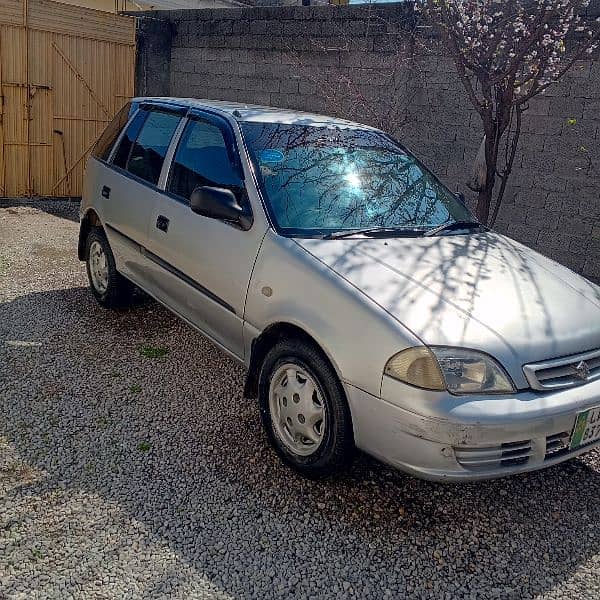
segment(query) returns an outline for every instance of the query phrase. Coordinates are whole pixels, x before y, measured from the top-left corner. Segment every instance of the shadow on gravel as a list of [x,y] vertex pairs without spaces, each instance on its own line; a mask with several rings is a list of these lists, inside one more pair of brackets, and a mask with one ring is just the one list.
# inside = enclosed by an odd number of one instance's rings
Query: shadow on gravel
[[0,198],[0,209],[15,209],[23,207],[38,209],[54,216],[79,223],[79,213],[80,197],[73,197],[71,198]]
[[[211,583],[233,598],[312,594],[316,596],[381,597],[387,588],[393,596],[423,595],[456,597],[464,593],[519,598],[545,592],[570,579],[575,571],[600,552],[600,485],[598,453],[540,472],[502,480],[446,486],[412,479],[361,454],[349,472],[330,481],[308,482],[280,464],[265,442],[255,402],[242,399],[243,369],[155,303],[113,314],[96,306],[85,287],[30,294],[0,306],[0,356],[8,393],[0,394],[1,430],[23,462],[46,477],[14,488],[6,498],[20,494],[39,496],[59,488],[115,502],[153,537],[161,540]],[[146,596],[159,594],[165,584],[183,590],[182,574],[166,570]],[[163,347],[169,351],[164,358],[151,360],[140,355],[142,346]],[[38,349],[7,348],[3,341],[19,339],[42,342]]]

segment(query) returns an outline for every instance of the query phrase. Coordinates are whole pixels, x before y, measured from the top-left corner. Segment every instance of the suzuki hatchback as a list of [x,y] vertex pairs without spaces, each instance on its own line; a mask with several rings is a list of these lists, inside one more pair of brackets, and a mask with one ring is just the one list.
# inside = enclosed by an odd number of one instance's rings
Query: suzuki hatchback
[[550,466],[598,446],[600,442],[600,288],[556,263],[476,222],[460,197],[449,190],[401,144],[377,129],[333,118],[269,108],[208,101],[148,97],[129,102],[100,137],[88,162],[81,211],[79,258],[86,261],[92,294],[105,307],[126,307],[135,284],[248,367],[244,395],[257,398],[268,438],[283,460],[309,477],[332,474],[349,462],[355,447],[416,476],[439,480],[459,480],[495,477]]

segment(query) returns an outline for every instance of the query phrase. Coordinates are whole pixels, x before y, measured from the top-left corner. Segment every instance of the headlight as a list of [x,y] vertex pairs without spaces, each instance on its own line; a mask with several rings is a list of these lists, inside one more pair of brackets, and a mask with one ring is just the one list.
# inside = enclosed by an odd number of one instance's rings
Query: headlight
[[514,391],[514,387],[509,377],[500,364],[487,354],[478,351],[449,347],[428,347],[422,346],[407,349],[393,356],[387,363],[384,371],[386,375],[414,386],[426,389],[439,391],[446,390],[454,394],[495,393],[509,393]]
[[410,348],[399,353],[392,357],[385,366],[385,374],[396,379],[414,386],[426,389],[439,391],[447,389],[446,387],[440,367],[435,357],[428,347],[418,347]]

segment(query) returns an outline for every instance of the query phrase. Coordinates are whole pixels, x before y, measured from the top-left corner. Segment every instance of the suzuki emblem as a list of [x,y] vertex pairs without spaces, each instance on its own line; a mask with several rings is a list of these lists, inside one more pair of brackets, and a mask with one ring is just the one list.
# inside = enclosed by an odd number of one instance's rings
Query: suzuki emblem
[[575,367],[575,372],[578,377],[583,380],[587,380],[590,375],[590,370],[588,364],[584,361],[580,361]]

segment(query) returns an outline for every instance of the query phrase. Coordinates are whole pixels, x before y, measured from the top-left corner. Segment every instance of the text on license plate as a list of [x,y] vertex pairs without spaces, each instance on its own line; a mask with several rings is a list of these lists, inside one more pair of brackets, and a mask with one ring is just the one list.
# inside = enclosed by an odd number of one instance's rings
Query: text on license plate
[[580,413],[577,416],[570,443],[570,449],[574,449],[581,446],[586,445],[595,441],[600,440],[600,407],[596,407]]

